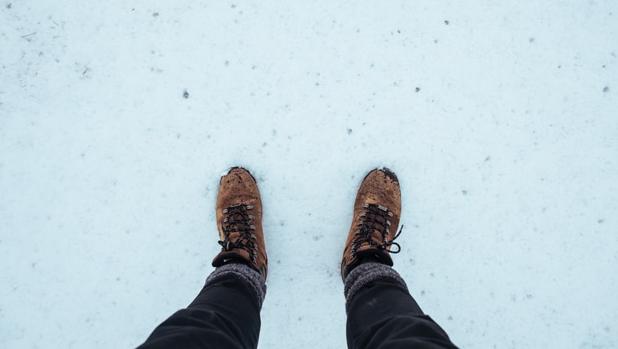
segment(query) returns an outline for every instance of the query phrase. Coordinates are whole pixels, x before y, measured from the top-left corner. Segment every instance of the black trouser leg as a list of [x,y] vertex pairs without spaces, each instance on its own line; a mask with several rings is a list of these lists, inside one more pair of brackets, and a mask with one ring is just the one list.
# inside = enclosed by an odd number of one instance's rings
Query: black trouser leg
[[226,276],[206,285],[192,303],[186,308],[175,313],[156,328],[140,349],[163,348],[181,348],[185,349],[200,348],[215,348],[252,349],[257,347],[260,328],[260,308],[255,297],[251,292],[250,285],[244,280],[230,276]]
[[401,282],[393,279],[378,279],[365,285],[348,299],[347,341],[349,348],[386,348],[391,349],[408,348],[456,348],[442,328],[424,313]]

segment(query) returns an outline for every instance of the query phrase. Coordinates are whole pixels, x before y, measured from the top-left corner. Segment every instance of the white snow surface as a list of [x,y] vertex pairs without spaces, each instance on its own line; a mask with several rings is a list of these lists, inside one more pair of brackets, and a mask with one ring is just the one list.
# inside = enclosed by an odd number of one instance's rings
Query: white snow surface
[[3,0],[0,6],[0,336],[1,348],[128,348],[140,344],[157,324],[192,300],[213,268],[209,263],[218,250],[214,205],[220,173],[234,165],[244,165],[256,175],[263,197],[270,268],[267,297],[262,312],[261,348],[345,348],[345,315],[339,263],[357,186],[368,170],[383,165],[395,170],[402,182],[404,231],[395,264],[422,308],[438,322],[461,348],[617,348],[618,334],[618,1],[573,1],[185,1]]

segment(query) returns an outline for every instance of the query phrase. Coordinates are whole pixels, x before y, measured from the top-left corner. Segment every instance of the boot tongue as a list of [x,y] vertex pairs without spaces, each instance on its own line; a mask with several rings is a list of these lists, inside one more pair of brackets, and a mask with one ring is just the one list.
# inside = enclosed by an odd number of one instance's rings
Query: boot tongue
[[228,236],[228,240],[233,241],[235,241],[241,237],[241,236],[240,232],[230,232]]
[[390,255],[387,251],[380,249],[367,243],[362,245],[357,251],[356,254],[357,259],[360,260],[364,258],[376,259],[377,262],[391,266],[394,264]]
[[371,245],[369,241],[362,242],[359,247],[357,251],[362,251],[370,249],[377,249],[376,245],[379,245],[383,243],[383,239],[382,235],[379,231],[374,229],[371,233],[370,238],[372,243],[377,244],[375,245]]
[[223,251],[218,254],[214,259],[212,263],[213,266],[216,267],[223,265],[227,261],[234,259],[240,259],[248,263],[252,263],[248,252],[243,249],[233,249],[229,251]]

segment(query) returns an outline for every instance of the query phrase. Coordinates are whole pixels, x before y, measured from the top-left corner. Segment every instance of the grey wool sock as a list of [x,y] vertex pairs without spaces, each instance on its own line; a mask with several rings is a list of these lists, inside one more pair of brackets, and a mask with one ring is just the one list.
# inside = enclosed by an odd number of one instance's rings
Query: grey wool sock
[[245,264],[239,263],[229,263],[216,268],[208,277],[206,281],[206,285],[215,283],[219,281],[223,278],[231,277],[245,281],[249,284],[251,292],[253,293],[257,302],[259,308],[261,308],[266,292],[266,286],[265,281],[260,273]]
[[365,286],[372,282],[382,280],[392,280],[399,284],[407,291],[407,286],[405,282],[395,270],[389,266],[384,264],[372,262],[367,262],[359,265],[352,270],[347,276],[344,281],[344,293],[346,300],[346,305],[349,304],[350,300]]

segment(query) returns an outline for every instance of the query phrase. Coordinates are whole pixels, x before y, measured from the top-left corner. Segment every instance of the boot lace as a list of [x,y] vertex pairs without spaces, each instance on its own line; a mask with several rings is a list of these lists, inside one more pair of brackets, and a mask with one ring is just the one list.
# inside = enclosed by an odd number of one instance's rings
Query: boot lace
[[[357,232],[352,243],[352,253],[356,253],[362,244],[368,244],[386,252],[395,254],[400,252],[401,246],[395,241],[400,235],[403,229],[403,225],[393,238],[388,241],[387,237],[390,232],[391,224],[391,219],[394,213],[384,206],[373,204],[365,204],[363,207],[363,213],[361,213],[361,219],[359,223]],[[381,241],[374,238],[373,233],[376,231],[380,233]],[[396,246],[397,250],[391,250],[391,246]]]
[[[234,249],[243,249],[249,253],[250,258],[254,263],[256,260],[256,240],[255,233],[254,216],[248,212],[255,208],[251,205],[240,204],[236,205],[230,206],[223,210],[224,219],[222,223],[222,226],[224,234],[224,239],[219,241],[218,242],[226,252]],[[230,233],[236,232],[240,234],[240,236],[230,240]]]

